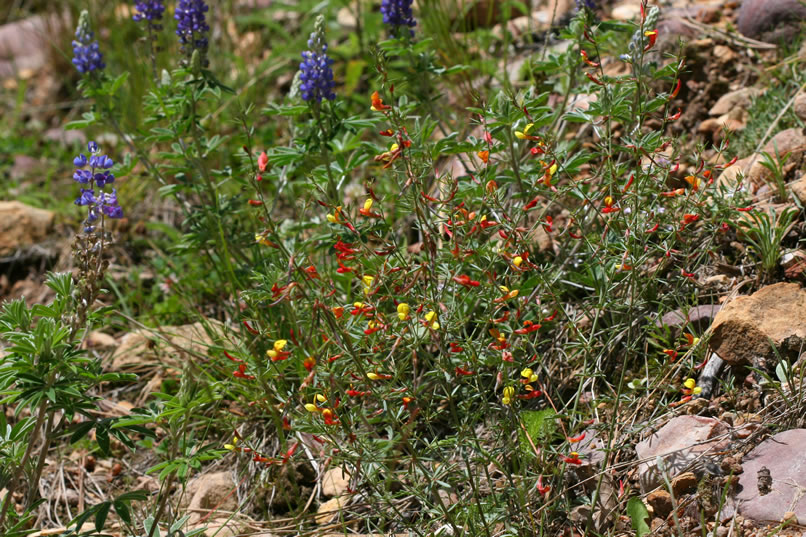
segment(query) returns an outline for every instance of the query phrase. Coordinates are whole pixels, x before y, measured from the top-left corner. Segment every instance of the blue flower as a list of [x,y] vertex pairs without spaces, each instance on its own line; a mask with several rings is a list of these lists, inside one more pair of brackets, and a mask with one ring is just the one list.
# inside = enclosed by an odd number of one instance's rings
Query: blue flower
[[596,4],[595,0],[575,0],[578,9],[583,9],[581,8],[586,7],[591,10],[595,9],[596,5]]
[[205,15],[209,8],[203,0],[178,0],[174,17],[177,22],[177,28],[176,33],[180,41],[182,50],[189,58],[195,50],[199,50],[202,54],[205,53],[208,47],[208,41],[207,34],[210,29],[206,22]]
[[104,69],[105,65],[103,61],[103,57],[99,50],[99,46],[97,41],[92,39],[94,35],[90,28],[88,12],[86,10],[81,13],[75,35],[75,40],[72,41],[73,52],[74,56],[72,62],[78,71],[82,74]]
[[157,30],[161,27],[157,24],[151,24],[155,21],[161,21],[162,19],[165,8],[163,0],[141,0],[135,2],[135,10],[138,12],[133,16],[133,20],[137,22],[145,20]]
[[[106,185],[115,182],[115,176],[108,170],[114,166],[112,159],[105,155],[98,155],[99,148],[96,142],[88,142],[89,157],[82,153],[75,157],[73,162],[76,167],[73,177],[76,182],[89,187],[80,189],[80,194],[75,201],[76,205],[88,207],[87,217],[84,223],[85,232],[90,233],[95,229],[93,225],[101,214],[113,219],[122,218],[123,211],[118,202],[116,190],[114,188],[111,193],[101,191]],[[96,195],[96,188],[99,189]],[[90,169],[85,169],[88,165]]]
[[[415,26],[416,22],[413,17],[412,10],[412,0],[382,0],[381,6],[380,10],[383,16],[383,22],[388,25],[392,26],[392,33],[395,35],[400,27],[406,27],[411,28]],[[413,35],[413,30],[408,31]]]
[[334,86],[333,73],[331,67],[333,60],[327,56],[327,46],[324,33],[324,17],[319,16],[315,24],[315,30],[310,36],[308,43],[309,50],[302,52],[303,62],[300,63],[300,92],[303,100],[321,102],[323,98],[332,100],[336,97],[332,90]]

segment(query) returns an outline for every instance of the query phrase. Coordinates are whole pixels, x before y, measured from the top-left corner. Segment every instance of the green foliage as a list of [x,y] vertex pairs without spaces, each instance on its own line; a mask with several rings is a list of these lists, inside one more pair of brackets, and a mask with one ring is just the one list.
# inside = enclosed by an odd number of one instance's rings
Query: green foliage
[[648,523],[649,515],[647,508],[639,497],[633,497],[628,500],[627,507],[627,512],[630,518],[633,529],[636,533],[637,537],[642,537],[650,533],[650,528]]
[[752,252],[756,256],[761,267],[761,274],[766,277],[770,277],[778,270],[781,253],[781,245],[784,238],[790,231],[799,212],[796,208],[785,208],[780,216],[774,208],[770,208],[766,213],[759,210],[748,211],[745,218],[741,219],[735,225],[742,232],[744,240],[752,246]]

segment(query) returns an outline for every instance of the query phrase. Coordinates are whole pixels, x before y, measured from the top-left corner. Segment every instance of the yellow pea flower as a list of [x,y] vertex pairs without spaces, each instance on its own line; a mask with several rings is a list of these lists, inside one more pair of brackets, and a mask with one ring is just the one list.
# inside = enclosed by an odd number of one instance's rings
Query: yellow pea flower
[[521,371],[521,376],[526,379],[527,379],[527,382],[535,382],[538,380],[538,376],[535,374],[531,368],[526,368]]
[[514,398],[515,394],[515,390],[513,386],[508,386],[503,389],[503,393],[502,402],[505,405],[510,405]]
[[398,318],[402,321],[408,319],[410,311],[410,306],[406,303],[401,303],[397,305],[397,310]]
[[529,131],[534,127],[534,123],[529,123],[524,127],[523,131],[515,131],[515,134],[516,138],[521,139],[528,139],[529,137]]

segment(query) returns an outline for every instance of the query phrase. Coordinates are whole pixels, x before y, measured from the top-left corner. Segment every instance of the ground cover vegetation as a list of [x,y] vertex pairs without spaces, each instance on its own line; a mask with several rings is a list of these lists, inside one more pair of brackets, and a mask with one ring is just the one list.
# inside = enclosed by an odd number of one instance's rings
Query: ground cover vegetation
[[[477,3],[460,12],[449,2],[397,0],[276,3],[150,0],[134,2],[18,2],[6,9],[7,23],[36,16],[54,31],[43,70],[9,76],[2,92],[0,163],[4,211],[47,209],[47,232],[6,248],[17,223],[36,235],[39,224],[18,215],[3,229],[0,328],[0,524],[1,535],[467,535],[765,535],[798,526],[796,500],[788,518],[745,526],[733,501],[749,489],[738,485],[742,457],[769,436],[803,426],[801,290],[805,268],[802,163],[806,140],[790,141],[804,126],[796,98],[805,86],[798,33],[778,47],[740,36],[726,20],[712,26],[691,20],[707,37],[675,34],[662,6],[635,0],[630,17],[610,17],[617,5],[592,1],[544,6],[542,27],[521,2]],[[687,455],[681,467],[659,453],[648,456],[641,442],[691,415],[697,419],[674,436],[708,423],[734,443],[688,455],[715,435],[675,448]],[[744,318],[724,318],[737,295],[759,297]],[[746,91],[720,114],[711,108],[729,90]],[[510,21],[529,19],[525,32]]]

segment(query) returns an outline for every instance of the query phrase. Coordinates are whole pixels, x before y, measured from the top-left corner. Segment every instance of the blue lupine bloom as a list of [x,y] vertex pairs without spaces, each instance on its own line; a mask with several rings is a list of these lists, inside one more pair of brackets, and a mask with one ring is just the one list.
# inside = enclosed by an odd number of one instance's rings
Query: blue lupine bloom
[[586,7],[591,10],[595,9],[596,5],[595,0],[575,0],[578,9],[583,9],[581,8]]
[[[124,212],[118,203],[117,194],[115,189],[110,193],[99,190],[115,181],[114,175],[108,171],[115,164],[108,156],[95,154],[100,150],[95,142],[88,142],[89,157],[82,153],[75,157],[73,162],[77,169],[73,175],[74,180],[83,185],[88,185],[88,188],[81,187],[79,196],[75,201],[76,205],[88,207],[88,215],[85,221],[85,231],[89,233],[94,230],[93,224],[97,221],[99,214],[103,214],[110,218],[122,218]],[[97,196],[95,188],[99,188]]]
[[208,7],[203,0],[178,0],[174,17],[177,22],[177,28],[176,33],[180,40],[182,51],[190,56],[194,50],[198,50],[202,53],[206,52],[208,45],[207,33],[210,29],[206,22],[205,14],[208,10]]
[[165,8],[163,0],[141,0],[135,2],[135,10],[138,12],[133,16],[133,20],[137,22],[145,20],[151,23],[162,20],[163,15]]
[[[396,34],[400,27],[406,27],[411,28],[415,26],[416,22],[413,17],[412,8],[412,0],[382,0],[381,6],[380,10],[383,16],[384,23],[393,27],[392,32]],[[409,31],[413,36],[413,29]]]
[[81,13],[75,35],[75,39],[72,43],[74,57],[72,62],[78,71],[82,74],[104,69],[105,65],[103,61],[103,57],[99,50],[99,46],[97,41],[93,39],[93,33],[90,29],[89,18],[88,12],[86,10]]
[[332,90],[334,86],[333,73],[331,67],[333,60],[326,55],[327,47],[324,34],[324,17],[318,16],[315,25],[315,30],[310,36],[308,43],[309,50],[302,52],[303,62],[300,63],[300,73],[299,77],[301,82],[299,89],[303,100],[321,102],[323,98],[332,100],[336,97]]

